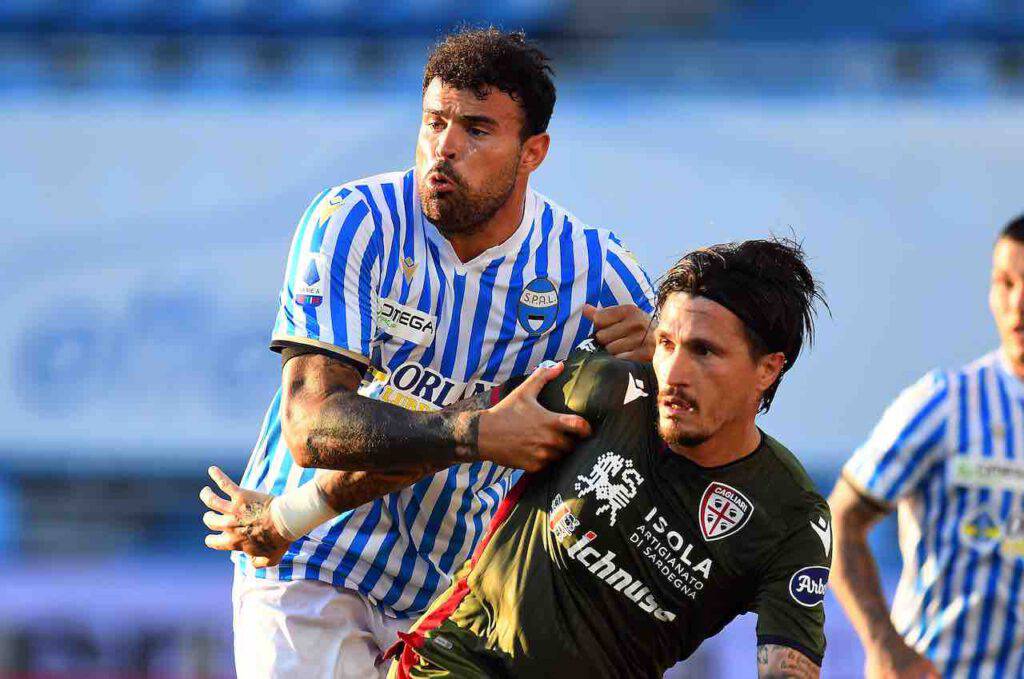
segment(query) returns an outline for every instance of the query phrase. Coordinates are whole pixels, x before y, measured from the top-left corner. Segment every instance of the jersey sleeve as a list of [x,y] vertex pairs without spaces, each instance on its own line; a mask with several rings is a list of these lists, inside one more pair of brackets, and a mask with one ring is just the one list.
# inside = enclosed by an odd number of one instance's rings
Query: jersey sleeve
[[886,411],[866,441],[858,448],[844,467],[842,475],[860,494],[884,507],[889,507],[899,499],[913,490],[926,471],[946,452],[946,432],[950,403],[948,377],[942,371],[932,371],[899,395]]
[[582,416],[592,423],[598,423],[617,406],[621,407],[631,378],[630,368],[631,362],[616,359],[602,349],[587,348],[574,349],[565,360],[565,367],[559,377],[547,384],[537,399],[545,408],[556,412],[573,413]]
[[[621,404],[630,379],[629,362],[616,359],[588,340],[571,352],[564,362],[565,366],[561,374],[545,385],[538,396],[538,403],[551,412],[580,415],[592,422],[600,422],[616,403]],[[505,397],[525,380],[525,376],[508,380],[492,392],[492,402],[497,402]]]
[[311,345],[366,365],[369,360],[371,343],[376,331],[376,310],[383,250],[381,233],[360,193],[343,188],[324,191],[309,206],[298,224],[289,254],[271,346],[278,350],[289,344]]
[[604,267],[604,278],[601,296],[601,306],[605,307],[626,304],[634,304],[649,314],[653,313],[655,296],[652,285],[648,276],[633,253],[623,245],[621,241],[614,233],[610,232]]
[[758,645],[772,644],[785,646],[796,649],[820,666],[825,650],[824,622],[825,616],[823,603],[831,564],[832,541],[831,536],[831,519],[827,504],[818,497],[776,549],[774,557],[764,570],[757,588],[754,607],[757,614],[757,633]]

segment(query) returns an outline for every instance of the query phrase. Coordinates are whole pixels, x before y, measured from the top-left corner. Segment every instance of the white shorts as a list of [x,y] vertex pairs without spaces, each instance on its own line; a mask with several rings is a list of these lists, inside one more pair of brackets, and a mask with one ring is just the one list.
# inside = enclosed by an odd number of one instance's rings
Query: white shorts
[[388,663],[374,667],[375,658],[398,640],[397,633],[407,631],[415,620],[389,618],[357,592],[314,580],[280,581],[250,577],[236,570],[232,594],[234,614],[234,645],[237,676],[241,679],[368,679],[386,676]]

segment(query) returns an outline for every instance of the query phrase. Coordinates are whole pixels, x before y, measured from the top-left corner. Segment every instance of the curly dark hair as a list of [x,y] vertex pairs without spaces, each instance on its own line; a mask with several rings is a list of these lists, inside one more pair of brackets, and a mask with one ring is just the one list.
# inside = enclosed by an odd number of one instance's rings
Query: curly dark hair
[[465,28],[444,37],[431,52],[424,71],[423,92],[436,77],[446,84],[461,90],[471,90],[482,100],[492,87],[508,95],[522,107],[525,119],[521,134],[522,139],[545,132],[552,114],[556,98],[556,90],[551,78],[553,73],[547,56],[521,32],[505,32],[493,27],[484,29]]
[[769,353],[782,352],[785,357],[785,364],[777,379],[762,395],[760,412],[768,412],[783,375],[796,361],[805,339],[810,343],[813,339],[816,301],[829,309],[823,291],[806,264],[802,244],[784,237],[714,245],[688,253],[664,275],[658,287],[656,308],[659,312],[673,293],[682,292],[707,298],[727,308],[743,322],[752,355],[757,358]]

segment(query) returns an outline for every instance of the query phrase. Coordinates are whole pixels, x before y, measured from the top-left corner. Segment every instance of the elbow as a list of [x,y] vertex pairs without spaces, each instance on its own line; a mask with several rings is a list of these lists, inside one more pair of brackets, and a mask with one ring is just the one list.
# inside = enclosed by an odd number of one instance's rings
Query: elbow
[[285,442],[292,457],[294,462],[298,465],[305,468],[311,468],[316,466],[314,457],[311,452],[308,445],[308,436],[303,433],[296,432],[294,429],[290,431],[284,427],[282,422],[283,435]]
[[845,510],[841,505],[833,504],[830,499],[831,520],[834,540],[837,544],[848,538],[857,536],[866,537],[866,528],[858,522],[851,512]]
[[283,439],[295,463],[303,468],[311,468],[316,466],[316,460],[309,447],[310,433],[309,417],[304,417],[292,408],[282,408],[281,426]]
[[856,505],[851,500],[848,493],[837,487],[828,500],[831,515],[833,532],[837,543],[847,538],[866,539],[869,525]]
[[305,412],[300,408],[282,408],[281,424],[282,428],[282,436],[295,463],[304,468],[344,470],[361,469],[360,461],[354,457],[354,453],[346,437],[324,431],[319,425],[319,412]]
[[294,463],[303,468],[318,468],[318,461],[309,451],[307,446],[299,445],[294,447],[290,446],[289,449],[291,452]]

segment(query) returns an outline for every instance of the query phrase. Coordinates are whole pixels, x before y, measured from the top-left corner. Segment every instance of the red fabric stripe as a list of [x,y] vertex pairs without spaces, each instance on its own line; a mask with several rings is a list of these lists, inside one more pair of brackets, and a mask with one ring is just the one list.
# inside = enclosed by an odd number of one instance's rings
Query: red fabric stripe
[[524,473],[499,505],[489,524],[487,531],[474,552],[471,563],[471,568],[475,566],[485,548],[496,531],[505,521],[532,479],[533,475],[529,473]]
[[401,654],[397,661],[396,679],[410,679],[412,669],[419,660],[419,656],[409,644],[405,644]]
[[[425,617],[407,634],[400,634],[401,653],[397,676],[401,679],[409,676],[409,672],[419,658],[414,649],[421,647],[425,641],[425,635],[438,627],[451,616],[469,592],[467,572],[467,576],[459,580],[449,597],[429,615]],[[486,533],[475,549],[470,565],[470,573],[476,565],[481,555],[493,535],[504,522],[527,487],[532,475],[525,473],[512,488],[500,504],[489,524]],[[385,654],[385,658],[392,657],[399,651],[397,643]]]
[[493,406],[498,404],[502,400],[501,390],[501,386],[496,386],[491,389],[490,394],[490,405]]

